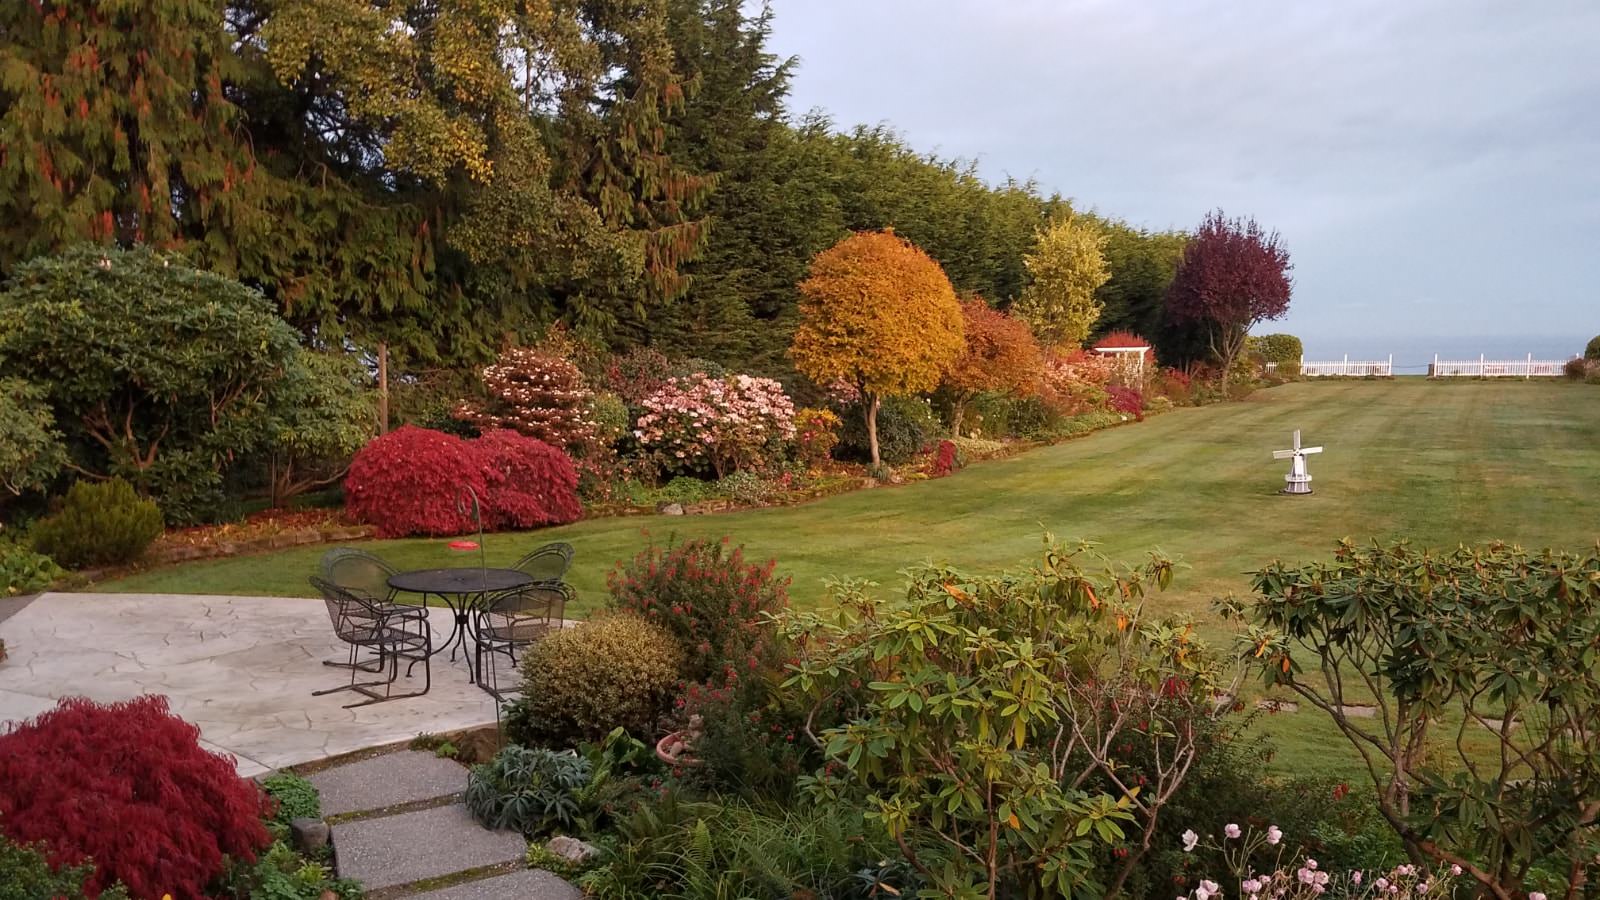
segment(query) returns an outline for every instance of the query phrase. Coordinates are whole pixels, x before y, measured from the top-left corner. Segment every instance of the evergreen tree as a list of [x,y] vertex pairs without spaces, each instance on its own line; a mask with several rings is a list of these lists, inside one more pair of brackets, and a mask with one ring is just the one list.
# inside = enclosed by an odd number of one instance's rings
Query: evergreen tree
[[596,324],[609,325],[630,308],[636,319],[682,296],[690,285],[682,268],[704,248],[708,228],[701,209],[715,179],[691,171],[674,158],[667,146],[668,119],[696,88],[678,72],[667,26],[667,0],[569,0],[586,47],[581,64],[567,72],[557,128],[560,184],[587,199],[607,225],[627,231],[640,261],[641,276],[637,284],[610,284],[610,305]]
[[0,3],[0,270],[8,271],[21,261],[81,240],[176,246],[208,229],[226,229],[228,244],[251,240],[273,186],[255,165],[238,133],[241,117],[224,92],[235,66],[216,5],[188,0],[46,4],[38,0]]

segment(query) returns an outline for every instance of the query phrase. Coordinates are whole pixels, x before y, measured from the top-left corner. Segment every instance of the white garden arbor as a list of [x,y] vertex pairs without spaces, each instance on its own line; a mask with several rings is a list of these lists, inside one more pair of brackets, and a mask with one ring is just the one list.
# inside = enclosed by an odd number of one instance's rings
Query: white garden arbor
[[1145,362],[1152,349],[1148,344],[1143,345],[1130,342],[1125,345],[1113,344],[1092,347],[1094,352],[1115,358],[1121,368],[1135,379],[1142,379],[1145,374]]

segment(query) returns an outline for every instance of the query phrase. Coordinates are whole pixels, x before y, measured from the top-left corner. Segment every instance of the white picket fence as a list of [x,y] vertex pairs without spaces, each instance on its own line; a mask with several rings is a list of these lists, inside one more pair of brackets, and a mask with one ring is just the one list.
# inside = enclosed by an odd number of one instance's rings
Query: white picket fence
[[1442,378],[1449,377],[1488,378],[1504,377],[1525,378],[1563,376],[1566,360],[1535,360],[1531,354],[1524,360],[1492,360],[1482,356],[1477,360],[1442,360],[1435,356],[1430,372],[1430,377]]
[[1301,375],[1308,377],[1391,377],[1393,373],[1393,358],[1391,354],[1387,360],[1374,361],[1362,360],[1352,360],[1346,355],[1342,361],[1301,361]]

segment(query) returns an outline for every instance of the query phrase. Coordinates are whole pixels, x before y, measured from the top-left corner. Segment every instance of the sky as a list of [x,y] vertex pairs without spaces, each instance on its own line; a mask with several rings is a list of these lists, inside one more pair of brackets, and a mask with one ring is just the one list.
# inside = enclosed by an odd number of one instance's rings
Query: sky
[[1191,228],[1212,208],[1250,216],[1281,232],[1294,260],[1295,293],[1289,316],[1269,329],[1297,333],[1320,354],[1438,353],[1571,355],[1600,330],[1600,1],[1534,0],[1525,4],[1471,0],[1185,0],[774,0],[773,51],[800,57],[789,106],[796,113],[820,107],[840,125],[889,123],[919,149],[976,160],[985,178],[1030,178],[1076,203],[1150,228]]

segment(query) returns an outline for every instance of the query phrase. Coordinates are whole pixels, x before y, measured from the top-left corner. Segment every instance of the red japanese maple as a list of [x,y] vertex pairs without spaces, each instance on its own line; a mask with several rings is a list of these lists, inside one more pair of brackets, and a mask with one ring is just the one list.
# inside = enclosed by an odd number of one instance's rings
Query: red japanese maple
[[255,784],[238,776],[231,760],[201,748],[197,727],[170,713],[164,697],[149,695],[121,703],[101,705],[84,698],[66,698],[55,708],[0,737],[0,829],[16,843],[41,843],[52,866],[78,865],[91,858],[95,871],[84,887],[92,897],[120,880],[134,897],[201,897],[224,866],[224,856],[250,861],[271,840],[262,823],[268,800]]

